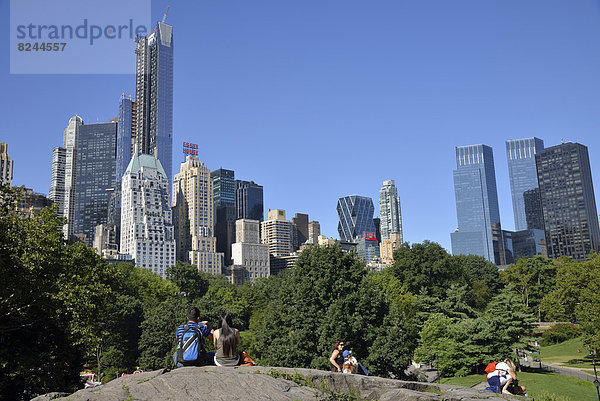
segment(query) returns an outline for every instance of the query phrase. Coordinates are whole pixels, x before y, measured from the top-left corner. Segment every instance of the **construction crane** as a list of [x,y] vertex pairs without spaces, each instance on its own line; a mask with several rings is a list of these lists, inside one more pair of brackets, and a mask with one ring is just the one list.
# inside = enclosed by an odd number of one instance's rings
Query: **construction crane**
[[170,6],[167,6],[167,7],[162,19],[162,23],[165,23],[166,19]]

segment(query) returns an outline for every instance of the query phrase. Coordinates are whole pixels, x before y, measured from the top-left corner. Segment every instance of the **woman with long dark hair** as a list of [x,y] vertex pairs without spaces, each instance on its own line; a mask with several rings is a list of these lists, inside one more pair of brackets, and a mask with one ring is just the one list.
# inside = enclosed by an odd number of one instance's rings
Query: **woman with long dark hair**
[[214,331],[213,338],[216,351],[214,359],[217,366],[234,366],[238,365],[240,361],[240,357],[236,347],[240,343],[239,330],[232,327],[232,320],[230,315],[224,312],[219,319],[219,329]]
[[345,343],[344,339],[337,339],[333,349],[332,354],[330,358],[330,366],[332,372],[342,372],[342,366],[344,362],[343,352]]

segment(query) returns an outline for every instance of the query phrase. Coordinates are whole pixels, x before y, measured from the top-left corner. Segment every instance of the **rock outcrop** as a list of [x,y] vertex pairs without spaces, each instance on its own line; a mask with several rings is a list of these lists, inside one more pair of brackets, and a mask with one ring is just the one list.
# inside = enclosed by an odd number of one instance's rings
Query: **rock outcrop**
[[38,397],[31,401],[51,400],[93,401],[200,400],[204,401],[239,400],[334,400],[336,395],[353,395],[358,399],[387,401],[396,400],[424,401],[430,400],[466,401],[471,400],[507,400],[506,396],[499,396],[488,391],[440,384],[413,382],[338,373],[307,369],[248,367],[222,368],[213,366],[206,367],[187,367],[174,370],[158,370],[119,378],[99,387],[82,390],[65,397],[53,398],[46,396]]

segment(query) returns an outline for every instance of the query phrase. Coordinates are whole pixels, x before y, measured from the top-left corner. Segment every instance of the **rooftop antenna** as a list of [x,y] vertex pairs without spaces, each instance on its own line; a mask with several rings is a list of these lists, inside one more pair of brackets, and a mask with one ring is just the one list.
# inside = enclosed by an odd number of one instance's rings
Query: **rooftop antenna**
[[167,6],[167,7],[162,19],[162,23],[165,23],[166,19],[170,6]]

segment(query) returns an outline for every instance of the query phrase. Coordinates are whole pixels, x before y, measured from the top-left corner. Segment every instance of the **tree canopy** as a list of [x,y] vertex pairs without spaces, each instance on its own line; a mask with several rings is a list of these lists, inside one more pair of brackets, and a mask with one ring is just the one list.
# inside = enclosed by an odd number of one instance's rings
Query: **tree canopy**
[[339,245],[306,247],[294,267],[274,276],[241,286],[231,285],[224,277],[205,274],[182,261],[167,270],[167,280],[129,263],[109,264],[82,244],[65,242],[60,228],[65,222],[56,216],[56,208],[46,208],[33,215],[21,215],[15,209],[20,190],[1,187],[0,198],[0,304],[0,397],[20,400],[51,391],[71,391],[77,387],[81,370],[93,370],[104,381],[114,378],[118,372],[130,372],[139,367],[145,370],[173,367],[172,356],[176,348],[175,331],[191,305],[199,308],[203,319],[215,325],[223,311],[232,315],[234,326],[242,330],[242,345],[260,365],[327,369],[335,340],[342,337],[359,361],[374,375],[402,378],[411,360],[436,360],[443,375],[475,373],[490,361],[509,357],[516,348],[527,347],[532,321],[542,319],[574,322],[580,327],[586,344],[597,351],[600,347],[600,257],[594,254],[584,263],[565,258],[550,260],[539,257],[519,260],[500,274],[496,266],[478,256],[452,256],[436,243],[405,244],[395,252],[393,265],[380,272],[369,271],[355,253],[344,253]]

